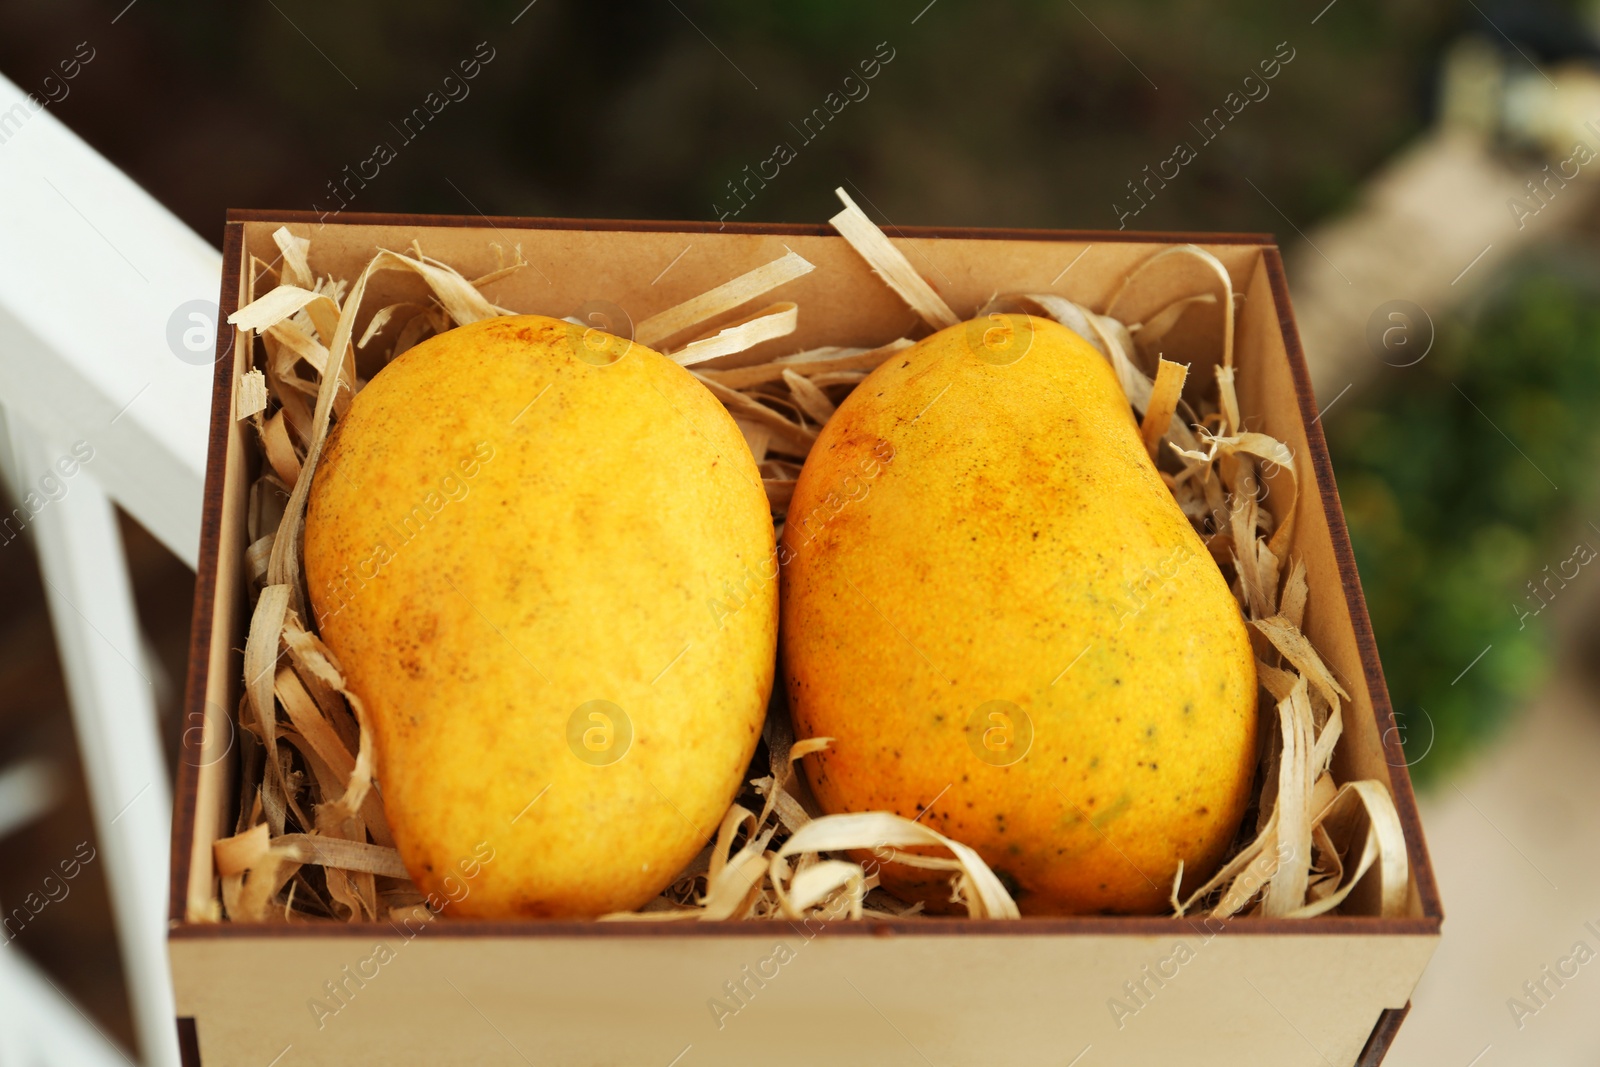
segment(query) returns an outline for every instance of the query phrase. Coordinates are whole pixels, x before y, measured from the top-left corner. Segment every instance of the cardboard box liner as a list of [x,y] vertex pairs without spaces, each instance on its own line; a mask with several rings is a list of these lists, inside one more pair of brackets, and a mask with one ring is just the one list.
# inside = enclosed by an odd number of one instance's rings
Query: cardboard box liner
[[[219,348],[187,710],[205,729],[186,734],[175,832],[171,948],[186,1056],[204,1064],[285,1062],[809,1063],[829,1056],[864,1062],[1147,1063],[1166,1055],[1197,1063],[1379,1063],[1439,935],[1440,908],[1274,246],[1261,236],[879,230],[840,192],[845,208],[828,227],[381,216],[229,215]],[[792,763],[825,742],[792,738],[773,714],[764,737],[771,767],[739,798],[712,845],[675,885],[628,921],[471,922],[447,918],[405,878],[377,800],[365,713],[316,636],[300,591],[299,538],[306,492],[329,422],[388,357],[450,326],[507,313],[553,315],[637,340],[688,366],[733,413],[753,450],[779,522],[807,447],[840,398],[876,364],[932,330],[974,319],[967,336],[999,361],[1028,342],[1030,315],[1061,320],[1108,358],[1175,495],[1232,582],[1252,631],[1263,691],[1258,795],[1231,859],[1207,886],[1173,886],[1170,916],[1021,917],[1004,886],[974,852],[919,823],[887,814],[818,817]],[[929,846],[952,876],[961,918],[915,915],[842,850],[885,847]]]

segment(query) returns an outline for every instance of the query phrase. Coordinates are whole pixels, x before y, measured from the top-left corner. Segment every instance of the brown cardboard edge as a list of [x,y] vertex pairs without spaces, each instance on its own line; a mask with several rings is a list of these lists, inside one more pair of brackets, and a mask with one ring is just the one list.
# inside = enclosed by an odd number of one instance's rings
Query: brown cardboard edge
[[[1276,244],[1269,234],[1171,234],[1130,231],[1075,231],[897,227],[897,235],[977,239],[1096,240],[1260,244],[1276,304],[1338,562],[1350,602],[1351,616],[1380,727],[1391,756],[1401,752],[1393,737],[1393,720],[1320,425],[1315,422],[1314,401]],[[173,829],[169,907],[169,939],[196,940],[265,937],[367,937],[389,928],[386,923],[268,924],[188,922],[184,917],[198,779],[199,731],[187,731],[182,742]],[[232,374],[219,354],[216,365],[199,556],[184,709],[186,716],[204,713],[205,673],[214,619],[215,587]],[[1396,797],[1424,909],[1423,917],[1322,916],[1301,920],[1259,918],[1230,922],[1221,932],[1268,935],[1345,935],[1438,936],[1442,914],[1402,753],[1401,774],[1394,776]],[[1193,927],[1200,920],[1147,916],[1084,916],[1005,920],[869,921],[832,924],[828,932],[838,936],[1093,935],[1167,936]],[[442,937],[762,936],[767,924],[719,923],[476,922],[453,920]],[[709,232],[719,227],[707,222],[654,222],[364,213],[340,215],[340,224],[426,227],[494,225],[528,228]],[[225,228],[219,323],[236,311],[244,223],[249,222],[317,222],[316,213],[232,209]],[[744,223],[734,232],[833,235],[830,226]]]
[[1378,1067],[1385,1058],[1401,1026],[1413,1006],[1409,1001],[1401,1007],[1385,1009],[1380,1015],[1368,1040],[1353,1067]]
[[[804,236],[835,236],[837,232],[825,223],[736,222],[720,223],[702,220],[623,220],[529,216],[446,215],[348,212],[331,217],[312,211],[280,211],[257,209],[228,209],[227,224],[259,222],[293,224],[441,227],[481,226],[532,229],[765,234]],[[1275,240],[1272,234],[1141,231],[1133,230],[1057,230],[1043,229],[901,226],[887,228],[900,237],[1000,240],[1029,240],[1113,242],[1273,245]]]
[[1295,384],[1314,469],[1357,644],[1388,764],[1394,801],[1401,822],[1424,915],[1440,923],[1443,919],[1442,903],[1424,838],[1408,766],[1395,720],[1343,512],[1334,473],[1288,291],[1281,255],[1275,244],[1262,250]]
[[[234,331],[220,328],[217,332],[206,470],[203,488],[201,530],[183,708],[185,722],[205,722],[205,694],[210,643],[214,624],[216,564],[220,550],[222,504],[226,466],[225,457],[232,396],[232,361],[226,358],[232,351]],[[184,730],[180,741],[171,850],[171,882],[169,886],[169,923],[175,926],[183,924],[195,824],[202,735],[201,730]],[[243,224],[228,223],[223,239],[219,326],[236,310],[243,236]]]

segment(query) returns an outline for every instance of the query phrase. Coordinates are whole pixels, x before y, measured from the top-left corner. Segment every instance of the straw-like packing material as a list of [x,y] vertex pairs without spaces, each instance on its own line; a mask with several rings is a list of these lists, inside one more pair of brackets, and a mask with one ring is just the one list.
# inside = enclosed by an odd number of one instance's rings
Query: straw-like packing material
[[[379,802],[366,711],[308,621],[299,552],[305,504],[331,420],[363,385],[355,373],[354,350],[390,333],[389,360],[436,332],[509,312],[484,298],[480,287],[522,266],[520,252],[499,270],[472,281],[413,246],[409,254],[381,250],[353,281],[312,276],[308,240],[278,230],[281,269],[251,260],[245,306],[231,318],[248,353],[259,335],[265,359],[242,375],[234,410],[256,428],[267,464],[250,494],[246,568],[255,602],[246,648],[241,724],[260,744],[245,747],[237,833],[214,846],[225,915],[236,920],[365,919],[439,911],[405,877]],[[1295,500],[1276,529],[1262,501],[1261,463],[1286,470],[1298,495],[1297,459],[1281,441],[1245,430],[1233,382],[1234,291],[1226,268],[1206,251],[1189,245],[1165,249],[1128,274],[1102,314],[1054,294],[1013,294],[992,299],[978,314],[1017,310],[1052,318],[1085,337],[1111,364],[1178,504],[1213,549],[1258,640],[1260,682],[1277,706],[1266,720],[1255,829],[1210,881],[1182,901],[1173,885],[1173,911],[1305,917],[1336,909],[1375,867],[1382,915],[1402,913],[1409,883],[1405,842],[1388,788],[1378,781],[1335,783],[1329,770],[1348,696],[1301,630],[1309,592],[1302,562],[1284,570]],[[973,850],[913,820],[882,812],[822,816],[794,772],[795,761],[828,745],[828,737],[793,741],[782,715],[769,717],[764,734],[771,769],[730,806],[715,838],[660,896],[636,912],[604,916],[610,921],[909,918],[922,913],[878,889],[878,867],[889,861],[950,873],[951,899],[977,918],[1017,919],[1020,912],[1000,880]],[[780,302],[708,331],[709,325],[813,268],[792,252],[640,323],[641,344],[689,338],[668,351],[724,403],[746,436],[780,524],[806,453],[839,403],[871,370],[914,342],[905,337],[874,349],[823,347],[736,369],[705,365],[793,331],[801,308]],[[1195,411],[1181,398],[1188,368],[1160,358],[1154,381],[1141,367],[1138,343],[1154,347],[1190,306],[1220,304],[1224,319],[1214,401]],[[832,223],[874,271],[932,328],[957,323],[955,314],[878,228],[840,191],[845,208]],[[433,301],[383,306],[356,341],[356,322],[371,275],[396,269],[421,276]],[[1126,324],[1114,314],[1129,294],[1169,298],[1142,323]]]

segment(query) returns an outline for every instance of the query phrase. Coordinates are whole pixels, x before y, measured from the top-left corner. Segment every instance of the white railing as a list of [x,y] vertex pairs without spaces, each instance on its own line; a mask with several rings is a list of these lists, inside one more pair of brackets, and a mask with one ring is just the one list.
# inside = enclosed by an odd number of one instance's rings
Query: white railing
[[[98,854],[110,891],[141,1059],[151,1067],[177,1065],[178,1052],[165,943],[171,795],[114,504],[118,504],[192,568],[197,558],[220,258],[216,251],[52,116],[46,106],[0,76],[0,466],[21,508],[0,517],[0,541],[10,545],[24,529],[38,552],[96,825]],[[13,945],[0,946],[0,1063],[94,1064],[124,1062],[120,1052]]]

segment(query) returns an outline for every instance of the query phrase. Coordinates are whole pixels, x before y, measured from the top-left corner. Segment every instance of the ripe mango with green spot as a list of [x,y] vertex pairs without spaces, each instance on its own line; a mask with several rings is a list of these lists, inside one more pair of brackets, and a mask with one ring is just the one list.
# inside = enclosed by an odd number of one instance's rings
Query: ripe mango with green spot
[[[944,329],[881,365],[848,396],[822,431],[799,476],[783,534],[782,662],[796,737],[832,736],[833,744],[803,761],[808,783],[827,812],[888,810],[920,821],[976,849],[1007,883],[1025,914],[1146,913],[1165,907],[1181,859],[1189,887],[1214,871],[1233,839],[1251,794],[1258,718],[1254,658],[1239,606],[1220,570],[1160,478],[1108,362],[1079,336],[1051,320],[1008,315]],[[893,864],[882,870],[885,888],[935,909],[950,905],[949,875]]]

